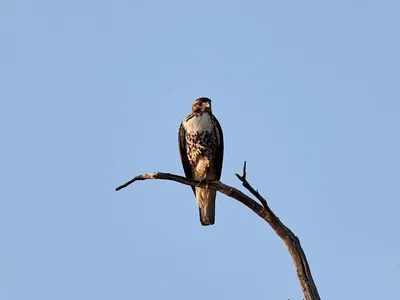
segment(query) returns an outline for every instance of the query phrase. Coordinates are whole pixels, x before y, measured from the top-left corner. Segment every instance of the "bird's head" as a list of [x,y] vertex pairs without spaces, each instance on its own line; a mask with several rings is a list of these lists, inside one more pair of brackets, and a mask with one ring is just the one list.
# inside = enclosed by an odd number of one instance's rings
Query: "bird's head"
[[195,101],[192,107],[192,113],[197,113],[210,112],[211,114],[211,100],[208,98],[202,97],[195,100]]

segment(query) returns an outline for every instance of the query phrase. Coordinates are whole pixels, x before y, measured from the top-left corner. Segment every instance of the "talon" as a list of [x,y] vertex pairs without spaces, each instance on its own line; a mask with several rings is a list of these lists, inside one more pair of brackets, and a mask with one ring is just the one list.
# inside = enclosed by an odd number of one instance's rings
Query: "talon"
[[208,185],[209,183],[208,179],[205,179],[201,180],[201,182],[206,184],[206,187],[204,188],[208,189]]

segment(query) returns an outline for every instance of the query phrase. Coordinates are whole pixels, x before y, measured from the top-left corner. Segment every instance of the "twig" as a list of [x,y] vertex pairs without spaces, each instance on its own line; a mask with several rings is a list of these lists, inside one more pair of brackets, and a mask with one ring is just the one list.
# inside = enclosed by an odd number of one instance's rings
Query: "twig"
[[287,247],[295,265],[298,277],[306,300],[320,300],[317,288],[312,277],[308,262],[299,240],[288,227],[286,227],[272,211],[269,207],[266,200],[248,182],[246,178],[246,162],[244,162],[243,171],[243,176],[236,175],[246,189],[260,201],[262,206],[254,200],[236,188],[226,185],[219,181],[203,182],[168,173],[163,173],[159,172],[139,175],[116,188],[117,191],[126,187],[136,181],[154,179],[168,180],[195,187],[207,187],[222,193],[241,202],[266,221],[283,241]]
[[[251,186],[248,182],[246,178],[246,161],[244,161],[243,170],[243,174],[241,177],[239,174],[235,174],[237,177],[242,183],[244,187],[248,190],[260,201],[264,208],[270,210],[265,199],[254,189]],[[272,214],[272,211],[271,212]]]

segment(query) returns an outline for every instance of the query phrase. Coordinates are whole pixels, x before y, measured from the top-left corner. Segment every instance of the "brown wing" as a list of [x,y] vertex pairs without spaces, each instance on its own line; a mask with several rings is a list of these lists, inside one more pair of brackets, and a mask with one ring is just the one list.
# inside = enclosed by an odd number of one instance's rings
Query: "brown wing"
[[[181,160],[184,171],[186,178],[193,178],[191,164],[190,166],[189,160],[187,155],[186,140],[186,133],[182,123],[181,124],[179,129],[178,138],[179,148]],[[194,193],[195,193],[195,188],[191,187]]]
[[223,134],[222,129],[217,119],[212,114],[213,121],[215,125],[215,128],[217,140],[216,143],[217,143],[216,152],[215,162],[214,163],[216,167],[216,176],[217,180],[220,180],[222,169],[223,161],[224,147]]

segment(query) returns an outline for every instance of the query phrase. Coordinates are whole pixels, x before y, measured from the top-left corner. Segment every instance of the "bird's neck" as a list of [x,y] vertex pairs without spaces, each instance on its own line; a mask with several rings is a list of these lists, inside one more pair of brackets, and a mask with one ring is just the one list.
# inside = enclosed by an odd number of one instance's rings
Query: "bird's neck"
[[198,112],[192,112],[191,116],[192,115],[197,117],[201,117],[203,114],[207,115],[211,115],[211,111],[202,111]]

